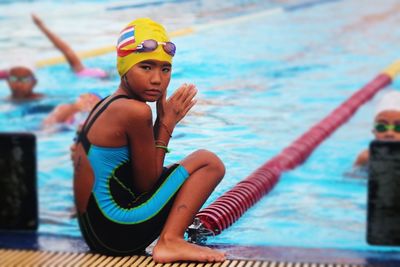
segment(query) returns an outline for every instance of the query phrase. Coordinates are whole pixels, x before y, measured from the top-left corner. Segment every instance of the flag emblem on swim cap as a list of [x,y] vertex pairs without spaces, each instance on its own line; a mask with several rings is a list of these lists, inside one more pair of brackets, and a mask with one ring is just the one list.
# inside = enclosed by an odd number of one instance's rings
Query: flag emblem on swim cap
[[117,46],[117,50],[119,54],[120,52],[120,50],[129,45],[135,43],[135,37],[134,35],[135,31],[134,26],[129,26],[124,29],[121,32],[118,39]]

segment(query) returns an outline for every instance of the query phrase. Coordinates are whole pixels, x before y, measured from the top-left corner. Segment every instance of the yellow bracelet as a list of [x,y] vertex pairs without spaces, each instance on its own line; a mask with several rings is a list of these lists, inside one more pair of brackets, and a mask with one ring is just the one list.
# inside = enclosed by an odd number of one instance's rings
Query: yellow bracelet
[[159,144],[165,146],[167,146],[166,142],[165,142],[161,140],[155,140],[155,144],[158,145]]
[[161,145],[157,145],[154,147],[164,149],[165,151],[165,153],[169,153],[172,151],[166,146]]

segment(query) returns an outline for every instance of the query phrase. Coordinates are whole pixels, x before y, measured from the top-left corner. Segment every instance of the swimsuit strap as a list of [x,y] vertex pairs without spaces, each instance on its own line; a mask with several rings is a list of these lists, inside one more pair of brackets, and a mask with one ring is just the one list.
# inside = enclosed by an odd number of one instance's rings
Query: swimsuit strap
[[[111,103],[118,99],[122,98],[129,99],[129,97],[125,95],[119,95],[112,97],[109,101],[100,108],[100,110],[93,115],[93,118],[90,118],[90,113],[87,122],[87,126],[85,125],[83,126],[82,131],[83,131],[87,134],[93,124],[102,113]],[[93,108],[92,112],[96,111],[94,110],[100,105],[98,105],[94,108]],[[98,104],[100,104],[99,102]],[[90,119],[90,121],[88,120]]]
[[100,106],[100,104],[104,102],[108,97],[102,100],[93,108],[83,126],[79,135],[78,141],[82,142],[82,144],[87,154],[88,152],[91,144],[87,137],[87,135],[90,129],[99,116],[104,112],[110,104],[116,100],[122,98],[129,99],[131,98],[125,95],[118,95],[113,97],[106,103],[92,116],[92,115],[96,109]]
[[99,101],[92,109],[89,113],[86,120],[85,121],[80,130],[81,133],[83,129],[85,129],[90,117],[91,117],[95,110],[110,96],[108,96],[104,98]]

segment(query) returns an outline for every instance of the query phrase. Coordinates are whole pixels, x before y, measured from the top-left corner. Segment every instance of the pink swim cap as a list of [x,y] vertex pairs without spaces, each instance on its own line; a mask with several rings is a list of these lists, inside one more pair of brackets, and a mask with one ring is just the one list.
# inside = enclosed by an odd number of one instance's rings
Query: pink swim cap
[[77,76],[82,77],[86,77],[101,78],[105,78],[109,75],[103,70],[98,68],[84,68],[84,69],[76,73]]
[[0,79],[7,79],[8,77],[8,71],[6,70],[0,70]]

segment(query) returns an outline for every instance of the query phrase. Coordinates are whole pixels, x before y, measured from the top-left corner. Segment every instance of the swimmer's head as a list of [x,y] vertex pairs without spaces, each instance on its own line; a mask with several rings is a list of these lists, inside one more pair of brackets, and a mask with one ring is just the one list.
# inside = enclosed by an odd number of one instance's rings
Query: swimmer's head
[[376,140],[385,140],[400,141],[400,92],[394,90],[385,94],[381,99],[378,104],[375,112],[374,125],[373,131]]
[[170,40],[164,27],[160,24],[148,18],[139,18],[129,23],[121,32],[117,44],[117,67],[119,74],[121,77],[127,73],[130,68],[141,61],[150,60],[156,60],[171,63],[176,49],[174,44],[170,42]]
[[37,81],[33,72],[30,68],[23,66],[16,66],[9,69],[7,77],[7,82],[12,93],[12,98],[18,99],[22,99],[29,98],[32,94]]

